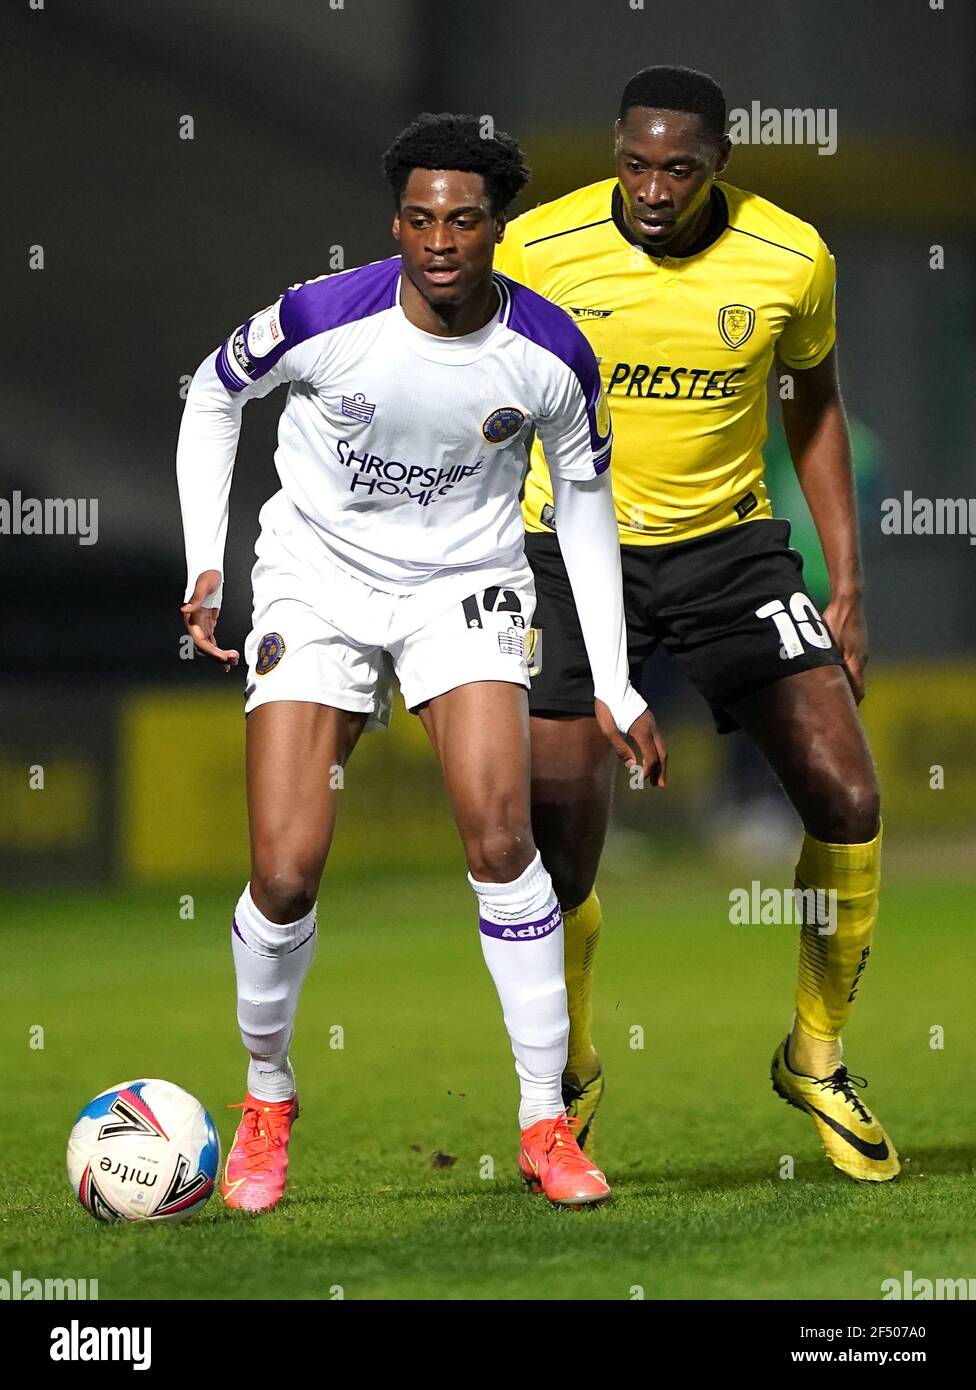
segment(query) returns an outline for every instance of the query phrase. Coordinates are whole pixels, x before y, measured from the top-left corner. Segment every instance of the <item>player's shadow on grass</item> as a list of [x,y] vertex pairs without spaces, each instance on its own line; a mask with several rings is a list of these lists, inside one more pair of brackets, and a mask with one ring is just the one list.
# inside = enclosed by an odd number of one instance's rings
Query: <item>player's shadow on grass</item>
[[[632,1170],[608,1175],[615,1192],[618,1196],[635,1195],[642,1190],[651,1194],[671,1190],[677,1197],[683,1192],[733,1191],[773,1180],[781,1183],[779,1157],[763,1164],[708,1164],[693,1166],[670,1164],[652,1169]],[[959,1145],[916,1149],[902,1152],[902,1171],[896,1182],[900,1184],[929,1177],[952,1175],[976,1175],[976,1147]],[[850,1189],[880,1187],[885,1184],[856,1183],[836,1169],[824,1155],[812,1152],[795,1155],[794,1181],[824,1186],[839,1184]]]
[[[695,1166],[675,1164],[651,1169],[632,1170],[607,1174],[616,1195],[624,1197],[642,1194],[660,1196],[670,1194],[677,1198],[693,1192],[720,1192],[752,1187],[778,1178],[778,1163],[746,1166],[712,1164]],[[813,1176],[812,1172],[804,1172],[801,1176]]]
[[962,1174],[976,1176],[976,1145],[959,1145],[928,1148],[899,1145],[902,1167],[901,1180],[905,1178],[915,1179],[929,1176],[958,1175]]
[[[780,1173],[778,1158],[767,1163],[682,1165],[678,1163],[627,1171],[611,1169],[608,1175],[617,1202],[645,1198],[667,1199],[678,1203],[693,1194],[724,1193],[770,1184],[787,1186]],[[496,1198],[506,1202],[515,1197],[527,1204],[527,1210],[543,1210],[547,1204],[525,1192],[515,1176],[507,1173],[494,1182],[465,1177],[446,1182],[441,1190],[423,1183],[400,1182],[375,1189],[370,1195],[373,1206],[394,1208],[433,1200],[456,1214],[459,1207]],[[976,1147],[959,1145],[917,1149],[902,1155],[903,1171],[890,1189],[917,1181],[945,1176],[976,1175]],[[833,1167],[824,1155],[812,1152],[795,1155],[795,1174],[788,1187],[795,1192],[799,1187],[834,1192],[839,1195],[887,1189],[890,1185],[853,1181]],[[303,1187],[296,1192],[295,1208],[334,1209],[344,1195],[326,1183],[321,1187]],[[240,1214],[213,1208],[210,1214],[239,1221]]]

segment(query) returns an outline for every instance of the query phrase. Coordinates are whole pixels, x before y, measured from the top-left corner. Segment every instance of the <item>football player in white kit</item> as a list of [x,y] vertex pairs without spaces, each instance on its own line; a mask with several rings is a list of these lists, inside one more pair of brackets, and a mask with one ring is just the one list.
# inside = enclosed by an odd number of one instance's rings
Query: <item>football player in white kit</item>
[[263,507],[253,575],[253,627],[246,644],[246,752],[252,871],[231,923],[241,1035],[250,1056],[246,1100],[221,1187],[227,1204],[251,1211],[270,1210],[284,1193],[290,1130],[299,1108],[289,1050],[300,987],[314,953],[317,893],[336,819],[333,769],[345,763],[365,726],[388,721],[390,672],[396,672],[406,706],[420,717],[440,761],[479,905],[482,950],[500,998],[521,1085],[519,1168],[526,1183],[563,1205],[598,1204],[610,1195],[605,1178],[579,1150],[560,1095],[568,1032],[560,909],[533,840],[530,817],[526,639],[536,598],[524,554],[519,492],[533,431],[543,440],[553,477],[558,531],[594,674],[599,724],[623,761],[660,785],[667,757],[646,703],[629,684],[617,531],[609,486],[610,420],[593,351],[564,310],[492,270],[493,248],[503,238],[506,208],[528,179],[521,151],[507,135],[483,138],[477,117],[422,116],[401,134],[385,156],[400,256],[298,285],[240,326],[196,371],[186,402],[176,460],[189,573],[183,617],[198,649],[232,670],[239,655],[216,644],[230,484],[244,403],[289,383],[274,457],[282,488]]

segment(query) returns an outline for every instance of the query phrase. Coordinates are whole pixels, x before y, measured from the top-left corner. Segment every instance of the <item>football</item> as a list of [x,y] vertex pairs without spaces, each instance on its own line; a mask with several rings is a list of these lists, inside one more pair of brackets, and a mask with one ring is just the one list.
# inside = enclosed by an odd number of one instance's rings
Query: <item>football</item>
[[80,1203],[97,1221],[181,1221],[203,1206],[213,1192],[220,1161],[219,1139],[210,1115],[197,1099],[171,1082],[155,1079],[141,1079],[114,1086],[97,1095],[79,1114],[68,1140],[67,1167],[69,1180]]

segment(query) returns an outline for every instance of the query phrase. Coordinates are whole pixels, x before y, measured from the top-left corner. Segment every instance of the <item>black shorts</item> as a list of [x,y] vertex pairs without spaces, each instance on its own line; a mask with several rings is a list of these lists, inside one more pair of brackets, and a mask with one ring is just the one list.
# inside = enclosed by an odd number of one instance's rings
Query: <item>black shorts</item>
[[[649,655],[662,643],[711,706],[719,733],[738,728],[727,706],[766,683],[819,666],[841,664],[842,657],[802,581],[802,557],[789,546],[790,522],[778,519],[756,519],[693,539],[654,546],[621,546],[631,680],[639,687],[640,671]],[[526,552],[536,582],[535,640],[530,663],[530,709],[535,714],[592,714],[594,696],[592,679],[570,586],[555,534],[527,533]]]

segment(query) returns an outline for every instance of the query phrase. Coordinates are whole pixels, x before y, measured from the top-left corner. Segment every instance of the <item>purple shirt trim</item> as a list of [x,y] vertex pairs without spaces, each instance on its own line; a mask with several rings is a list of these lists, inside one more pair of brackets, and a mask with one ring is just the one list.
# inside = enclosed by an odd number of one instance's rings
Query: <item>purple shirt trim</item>
[[610,442],[610,435],[600,435],[597,425],[597,411],[602,387],[598,363],[589,342],[567,313],[548,299],[516,281],[499,275],[507,284],[512,298],[507,324],[510,329],[551,352],[573,371],[583,394],[596,473],[604,472],[609,460],[600,460]]
[[219,348],[215,361],[215,368],[217,376],[228,391],[237,394],[245,388],[245,384],[232,375],[226,365],[225,356],[229,340]]
[[252,361],[247,353],[247,336],[253,316],[231,334],[218,351],[215,365],[218,376],[225,387],[236,395],[247,386],[227,365],[235,353],[235,340],[246,361],[236,360],[251,382],[256,381],[266,374],[288,350],[319,334],[380,313],[394,306],[400,271],[399,256],[308,282],[287,290],[281,299],[279,319],[283,340],[264,356]]

